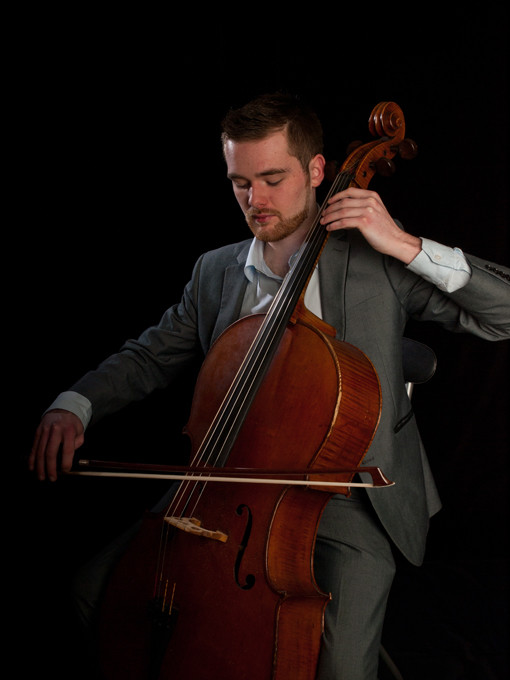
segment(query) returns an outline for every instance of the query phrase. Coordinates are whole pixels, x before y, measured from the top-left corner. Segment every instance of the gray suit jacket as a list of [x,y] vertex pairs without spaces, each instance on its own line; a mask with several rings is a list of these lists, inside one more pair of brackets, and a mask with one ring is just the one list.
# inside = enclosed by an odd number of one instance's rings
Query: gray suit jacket
[[[378,373],[382,390],[382,415],[376,434],[364,460],[363,465],[377,465],[396,484],[390,488],[369,490],[369,495],[380,520],[396,545],[411,562],[419,564],[423,558],[429,519],[441,506],[404,384],[401,348],[405,325],[409,319],[434,320],[450,331],[473,333],[491,341],[510,337],[510,273],[508,269],[467,255],[473,272],[469,284],[453,294],[446,294],[407,269],[399,262],[373,251],[358,232],[332,232],[320,260],[319,273],[324,320],[337,329],[337,338],[355,345],[369,357]],[[128,340],[119,353],[112,356],[70,388],[86,396],[93,405],[93,421],[147,395],[155,389],[168,386],[176,374],[203,357],[222,331],[238,318],[247,282],[243,270],[250,244],[249,240],[204,254],[198,261],[180,302],[166,311],[158,325],[148,329],[136,340]]]

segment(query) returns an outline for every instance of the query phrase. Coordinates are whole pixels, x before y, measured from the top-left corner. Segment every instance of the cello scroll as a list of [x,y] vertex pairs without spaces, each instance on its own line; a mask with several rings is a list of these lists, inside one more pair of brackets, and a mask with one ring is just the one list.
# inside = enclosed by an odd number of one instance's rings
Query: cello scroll
[[[395,173],[396,168],[393,158],[398,155],[405,160],[410,160],[416,157],[418,150],[416,142],[411,139],[405,137],[405,119],[401,109],[395,102],[381,102],[375,106],[370,115],[368,123],[369,132],[374,137],[379,137],[379,139],[364,143],[358,140],[351,142],[347,148],[347,157],[341,166],[339,172],[351,175],[350,185],[366,189],[375,174],[388,177]],[[339,166],[338,161],[329,161],[327,165],[327,179],[333,180]]]

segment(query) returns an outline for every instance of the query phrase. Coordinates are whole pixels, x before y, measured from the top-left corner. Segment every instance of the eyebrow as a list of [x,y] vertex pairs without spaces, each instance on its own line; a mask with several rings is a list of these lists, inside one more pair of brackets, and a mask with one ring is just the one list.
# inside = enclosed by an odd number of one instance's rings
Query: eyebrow
[[[255,174],[255,177],[260,178],[258,177],[272,176],[287,173],[289,169],[285,168],[272,168]],[[243,176],[239,174],[235,173],[228,173],[227,176],[230,179],[248,179]]]

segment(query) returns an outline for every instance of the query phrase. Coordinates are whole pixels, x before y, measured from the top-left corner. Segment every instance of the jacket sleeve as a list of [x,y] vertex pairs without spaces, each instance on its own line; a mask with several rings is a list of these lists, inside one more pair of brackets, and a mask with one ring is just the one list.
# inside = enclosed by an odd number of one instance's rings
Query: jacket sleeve
[[451,294],[451,299],[462,309],[461,320],[461,330],[470,332],[486,339],[495,341],[510,338],[510,269],[471,255],[466,255],[472,271],[470,281],[466,286]]
[[128,404],[142,399],[157,389],[165,388],[182,371],[193,366],[204,356],[198,340],[197,325],[196,293],[200,272],[200,260],[195,267],[192,278],[185,288],[180,302],[170,307],[163,315],[159,323],[145,330],[138,338],[126,341],[119,351],[106,359],[94,370],[88,372],[73,385],[69,389],[78,393],[90,401],[92,408],[92,421],[96,421],[106,415],[119,410]]
[[510,270],[506,267],[489,262],[475,256],[465,254],[472,273],[467,284],[451,293],[441,290],[408,270],[403,271],[399,263],[389,260],[387,264],[387,270],[395,291],[411,318],[421,321],[434,321],[450,332],[470,333],[490,341],[504,340],[510,338]]

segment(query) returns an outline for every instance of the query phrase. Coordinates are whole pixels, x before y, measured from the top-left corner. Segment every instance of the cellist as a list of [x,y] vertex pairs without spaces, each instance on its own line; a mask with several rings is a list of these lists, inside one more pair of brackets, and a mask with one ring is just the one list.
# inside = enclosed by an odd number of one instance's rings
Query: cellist
[[[382,416],[364,464],[378,465],[396,485],[382,493],[362,490],[332,496],[320,524],[314,559],[315,576],[322,589],[333,596],[325,612],[325,627],[317,680],[375,680],[385,608],[395,571],[393,549],[398,549],[411,563],[419,565],[423,559],[429,519],[441,506],[405,389],[402,371],[401,340],[408,319],[434,320],[447,330],[471,333],[491,341],[510,338],[510,270],[405,231],[393,220],[376,192],[351,187],[332,197],[320,220],[331,235],[306,291],[306,307],[336,329],[337,337],[360,348],[373,362],[382,386]],[[284,95],[266,95],[228,113],[224,121],[222,139],[227,175],[253,237],[202,255],[179,303],[167,309],[160,322],[125,345],[57,398],[44,415],[36,433],[29,463],[40,478],[57,478],[57,453],[62,449],[62,469],[68,471],[88,425],[159,388],[170,386],[174,375],[197,357],[203,357],[220,333],[240,316],[267,310],[318,212],[316,194],[325,174],[321,126],[315,114],[295,98]],[[98,592],[80,595],[94,605]]]

